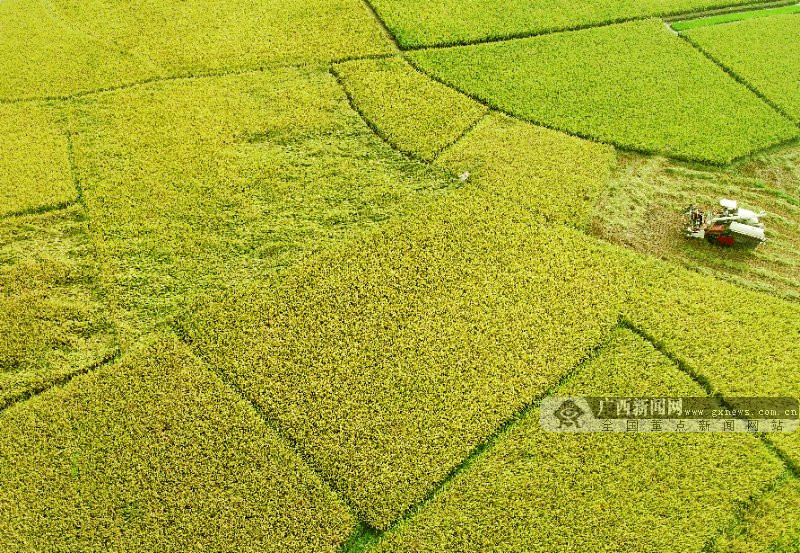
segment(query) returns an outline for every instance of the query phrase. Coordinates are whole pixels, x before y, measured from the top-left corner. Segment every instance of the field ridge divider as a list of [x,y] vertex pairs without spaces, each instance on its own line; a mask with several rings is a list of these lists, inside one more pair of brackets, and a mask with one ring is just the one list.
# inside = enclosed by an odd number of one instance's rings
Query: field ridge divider
[[195,346],[193,341],[179,321],[175,320],[169,326],[175,335],[191,352],[201,363],[220,378],[224,385],[232,391],[239,399],[245,403],[264,424],[274,432],[279,440],[286,445],[321,482],[336,494],[339,499],[344,503],[357,522],[354,532],[367,532],[373,534],[378,534],[381,532],[368,523],[368,519],[333,479],[328,478],[325,472],[319,468],[312,458],[293,437],[285,432],[278,421],[268,415],[264,409],[254,400],[250,398],[237,382],[225,371],[214,364]]
[[699,161],[690,157],[666,153],[662,151],[636,148],[602,140],[596,137],[557,127],[545,122],[526,119],[505,109],[494,103],[475,94],[462,90],[433,74],[429,73],[420,67],[408,56],[404,54],[403,59],[418,72],[430,79],[449,88],[454,91],[468,97],[492,111],[505,115],[517,121],[557,132],[587,141],[612,147],[615,151],[650,156],[659,156],[676,161],[709,168],[727,167],[748,159],[755,155],[765,152],[777,150],[800,141],[800,135],[788,139],[782,142],[774,144],[743,154],[727,163],[714,163],[707,161]]
[[381,28],[384,33],[390,41],[396,51],[403,51],[396,36],[393,34],[384,20],[380,15],[374,6],[371,0],[362,0],[365,7]]
[[440,157],[447,151],[454,147],[479,126],[492,113],[492,109],[484,105],[484,113],[477,118],[458,135],[452,140],[438,149],[434,154],[432,158],[431,163],[439,165],[437,162]]
[[[758,88],[754,86],[732,69],[720,61],[684,32],[677,33],[679,37],[694,48],[723,71],[734,80],[746,88],[776,112],[794,125],[796,130],[800,130],[800,126],[798,126],[798,121],[794,118],[788,115],[786,111],[780,106],[761,92]],[[797,135],[791,139],[791,141],[797,140]]]
[[[695,370],[685,361],[673,353],[667,346],[624,316],[621,319],[621,326],[633,332],[648,342],[658,351],[674,363],[677,368],[689,376],[705,391],[708,396],[717,400],[725,409],[734,410],[723,394],[714,388],[710,381]],[[793,459],[770,440],[766,432],[753,433],[760,441],[762,445],[780,460],[786,470],[790,471],[794,477],[800,479],[800,464],[796,463]]]
[[122,353],[119,348],[116,348],[95,362],[71,372],[40,386],[36,386],[0,402],[0,414],[10,408],[24,403],[48,391],[57,387],[62,387],[75,378],[81,376],[91,373],[115,362],[121,357]]
[[[380,541],[386,535],[394,531],[405,522],[423,510],[427,504],[446,488],[458,477],[465,472],[485,453],[490,450],[506,435],[532,412],[541,405],[542,400],[550,395],[556,390],[570,381],[585,365],[596,357],[612,343],[615,332],[624,327],[618,318],[617,323],[609,329],[608,333],[599,343],[589,350],[583,358],[566,371],[552,384],[542,392],[526,403],[507,419],[500,424],[492,433],[474,447],[458,464],[453,467],[443,479],[433,485],[423,497],[404,511],[375,541]],[[361,550],[357,549],[346,553],[355,553]]]

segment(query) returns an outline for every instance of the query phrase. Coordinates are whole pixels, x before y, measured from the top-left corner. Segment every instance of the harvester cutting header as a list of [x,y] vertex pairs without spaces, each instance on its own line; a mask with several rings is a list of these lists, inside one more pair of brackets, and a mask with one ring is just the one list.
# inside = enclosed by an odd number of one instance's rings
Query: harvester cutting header
[[763,212],[758,213],[745,209],[739,208],[735,200],[721,199],[720,204],[721,208],[713,211],[704,211],[692,205],[688,209],[686,213],[689,220],[689,225],[686,230],[686,237],[691,238],[705,239],[714,244],[718,244],[722,246],[732,246],[736,244],[748,247],[755,247],[766,241],[764,225],[759,221],[767,214]]

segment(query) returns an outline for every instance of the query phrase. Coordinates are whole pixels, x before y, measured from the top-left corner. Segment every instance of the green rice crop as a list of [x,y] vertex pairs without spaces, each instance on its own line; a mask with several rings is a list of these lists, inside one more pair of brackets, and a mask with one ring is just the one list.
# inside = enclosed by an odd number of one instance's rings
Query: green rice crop
[[261,288],[231,293],[225,301],[199,304],[187,314],[186,332],[209,363],[221,369],[307,452],[313,463],[353,501],[371,524],[384,529],[498,427],[578,362],[617,324],[624,268],[614,262],[607,247],[570,228],[545,226],[522,204],[473,190],[427,206],[413,217],[347,245],[336,246],[294,269],[275,292]]
[[288,69],[273,72],[160,83],[75,100],[72,120],[78,174],[93,225],[111,303],[120,317],[124,336],[136,335],[171,318],[191,295],[206,295],[224,288],[269,281],[306,253],[367,231],[458,184],[457,179],[402,157],[375,136],[352,109],[335,79],[327,71]]
[[[795,121],[800,122],[800,58],[797,54],[797,47],[800,42],[800,15],[780,15],[766,18],[752,19],[735,23],[693,29],[685,34],[693,43],[784,110]],[[794,6],[799,12],[800,6]]]
[[[558,434],[542,431],[537,407],[499,437],[496,443],[439,492],[421,510],[390,533],[375,551],[402,551],[699,551],[717,528],[727,522],[734,507],[773,481],[782,470],[780,462],[752,435],[670,434]],[[553,392],[552,396],[702,396],[704,390],[647,342],[628,330],[616,331],[609,342],[572,377]]]
[[54,112],[46,107],[32,104],[0,105],[0,193],[0,217],[12,214],[65,203],[74,200],[78,194],[71,177],[66,136],[59,125]]
[[748,509],[740,516],[734,518],[729,526],[715,538],[707,549],[711,553],[750,553],[757,551],[775,553],[797,551],[800,544],[800,509],[796,509],[800,502],[800,481],[785,474],[776,481],[775,485],[758,498],[754,505]]
[[455,141],[467,129],[486,113],[487,109],[473,100],[427,77],[399,58],[349,61],[335,66],[335,72],[341,79],[357,108],[388,141],[400,150],[430,161],[446,146]]
[[102,301],[95,262],[83,210],[75,206],[61,212],[8,219],[0,222],[0,408],[28,393],[48,386],[58,379],[89,367],[115,352],[114,330]]
[[[100,43],[54,13],[48,0],[2,0],[0,7],[0,99],[10,99],[68,95],[73,93],[125,84],[157,76],[158,72],[151,63],[134,54],[122,51],[113,45]],[[96,29],[109,23],[98,18],[92,27]]]
[[121,362],[75,379],[70,383],[0,413],[0,547],[5,551],[173,551],[205,550],[333,552],[350,534],[355,522],[343,503],[249,407],[174,338],[165,335],[133,349]]
[[587,141],[517,120],[501,114],[493,113],[438,159],[437,163],[459,174],[468,171],[475,185],[528,207],[550,220],[585,228],[600,192],[605,188],[615,161],[615,153],[612,147]]
[[490,2],[475,0],[443,0],[434,2],[419,0],[371,0],[377,10],[403,47],[429,46],[439,44],[456,44],[483,40],[545,33],[638,18],[679,14],[747,3],[751,0],[582,0],[578,2],[549,2],[545,0],[532,0],[524,2],[517,0],[497,0]]
[[[593,213],[591,227],[593,234],[658,258],[665,259],[732,282],[795,300],[800,300],[800,214],[800,178],[791,172],[786,173],[781,169],[794,163],[800,148],[794,147],[757,158],[745,166],[734,166],[725,171],[691,168],[660,158],[651,158],[635,155],[620,156],[620,162]],[[717,209],[720,198],[734,198],[742,206],[758,211],[765,210],[768,243],[756,249],[721,248],[700,240],[689,240],[684,237],[686,207],[691,204]]]
[[695,28],[734,22],[777,15],[791,14],[800,12],[800,5],[791,5],[770,9],[762,9],[729,13],[708,17],[697,18],[671,23],[671,27],[676,31],[686,31]]
[[317,63],[352,57],[392,53],[393,46],[361,0],[269,0],[258,2],[247,0],[230,0],[223,2],[212,0],[138,0],[109,2],[104,0],[46,0],[53,12],[77,29],[90,34],[98,41],[125,52],[135,52],[169,75],[228,71],[298,63]]
[[723,164],[755,151],[798,136],[798,129],[688,44],[673,35],[656,19],[498,43],[420,51],[409,54],[412,62],[439,79],[502,110],[540,124],[638,151],[663,153],[672,157]]

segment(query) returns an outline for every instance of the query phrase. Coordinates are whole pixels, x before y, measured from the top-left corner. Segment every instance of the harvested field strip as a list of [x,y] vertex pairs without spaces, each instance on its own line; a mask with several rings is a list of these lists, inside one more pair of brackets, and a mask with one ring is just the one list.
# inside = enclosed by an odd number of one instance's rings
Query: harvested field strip
[[399,57],[385,59],[352,61],[334,66],[335,74],[339,77],[357,109],[372,126],[394,146],[402,151],[430,162],[446,146],[454,141],[487,112],[487,108],[467,97],[421,74]]
[[351,532],[355,522],[342,502],[234,394],[171,335],[149,338],[146,344],[134,347],[120,362],[87,375],[0,414],[0,505],[0,548],[7,550],[42,550],[55,548],[64,551],[230,549],[242,550],[335,551]]
[[211,365],[220,368],[301,447],[317,469],[342,490],[375,527],[383,529],[420,498],[502,423],[544,391],[599,344],[616,323],[624,269],[609,259],[607,248],[572,229],[541,227],[528,208],[500,199],[495,193],[471,193],[445,198],[416,214],[411,225],[405,220],[350,244],[334,247],[290,272],[276,292],[259,288],[231,294],[221,302],[202,302],[187,314],[186,332]]
[[0,217],[40,212],[65,206],[76,199],[76,191],[71,178],[67,143],[54,109],[40,104],[21,104],[17,105],[0,105],[0,203]]
[[153,84],[72,101],[72,132],[78,176],[90,216],[96,221],[96,240],[110,296],[126,334],[133,337],[173,318],[192,296],[218,292],[227,287],[269,282],[307,253],[373,229],[460,184],[456,178],[399,155],[378,139],[352,110],[336,80],[325,70],[284,69],[279,71]]
[[[745,167],[733,167],[725,171],[703,170],[674,163],[662,158],[647,158],[636,155],[623,155],[592,214],[591,231],[595,235],[654,257],[667,260],[734,283],[796,301],[800,300],[800,254],[796,245],[800,242],[800,202],[782,190],[793,190],[800,182],[792,174],[782,175],[779,169],[792,161],[800,149],[792,148],[757,161],[765,173],[757,176]],[[754,250],[742,249],[724,249],[701,240],[687,240],[684,236],[684,214],[688,205],[693,204],[709,208],[717,208],[720,198],[736,198],[740,206],[769,213],[764,220],[767,227],[768,245]],[[776,180],[768,184],[762,180],[766,173],[777,174]]]
[[436,163],[458,174],[468,172],[470,183],[502,198],[519,203],[544,216],[547,221],[563,223],[581,228],[588,226],[592,208],[608,182],[615,159],[614,148],[594,143],[520,121],[498,113],[492,113],[461,140],[438,157]]
[[[542,125],[640,152],[665,154],[670,157],[717,164],[725,164],[759,150],[798,137],[798,128],[690,46],[673,35],[658,20],[649,20],[493,44],[417,51],[409,54],[411,62],[430,75],[500,110]],[[627,80],[630,74],[639,75],[633,85]]]
[[776,15],[800,13],[800,4],[775,8],[745,11],[717,15],[712,17],[698,18],[675,22],[670,24],[673,29],[680,32],[696,28],[740,21],[756,18],[766,17]]
[[117,351],[116,333],[103,303],[98,274],[83,209],[75,206],[62,211],[22,217],[0,221],[0,353],[0,408],[106,360]]
[[[737,505],[769,486],[782,471],[781,465],[755,437],[747,435],[721,437],[701,434],[663,435],[552,434],[540,430],[538,407],[500,438],[496,444],[432,499],[421,511],[389,532],[374,551],[598,551],[610,543],[625,551],[699,550],[727,520]],[[613,339],[552,394],[556,396],[614,395],[631,396],[703,396],[703,390],[644,339],[625,329],[616,331]],[[614,523],[622,518],[626,524]]]
[[[800,58],[797,54],[797,47],[800,42],[800,14],[792,15],[779,15],[766,18],[752,19],[730,24],[692,29],[682,35],[741,80],[759,92],[796,122],[800,122]],[[795,6],[799,13],[800,6]]]
[[539,0],[524,2],[512,0],[501,0],[493,2],[463,2],[456,0],[445,0],[438,2],[426,2],[422,0],[369,0],[396,38],[400,46],[405,49],[439,45],[457,45],[530,36],[645,18],[705,11],[726,6],[747,5],[753,3],[747,0],[657,0],[604,2],[599,0],[565,3],[556,3]]

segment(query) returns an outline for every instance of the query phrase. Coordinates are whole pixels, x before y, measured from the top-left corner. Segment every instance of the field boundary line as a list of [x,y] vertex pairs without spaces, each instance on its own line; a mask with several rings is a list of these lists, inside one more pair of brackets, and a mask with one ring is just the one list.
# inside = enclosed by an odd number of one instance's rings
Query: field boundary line
[[452,140],[437,150],[432,158],[431,162],[440,166],[437,162],[442,155],[460,142],[468,135],[472,133],[483,121],[487,119],[492,112],[492,109],[484,105],[484,112],[481,116],[477,118],[456,137]]
[[323,470],[319,469],[312,457],[301,447],[300,443],[285,432],[278,421],[270,417],[266,412],[255,400],[251,399],[236,381],[225,371],[209,361],[205,355],[195,347],[193,341],[177,319],[169,326],[175,335],[203,365],[219,377],[223,383],[227,387],[242,401],[247,405],[262,422],[274,432],[279,440],[285,444],[322,483],[335,493],[340,500],[344,503],[357,522],[355,531],[368,532],[374,534],[380,532],[367,522],[368,519],[340,487],[335,479],[330,479]]
[[91,373],[113,363],[121,357],[122,353],[119,348],[114,348],[111,352],[95,362],[73,371],[49,382],[41,385],[32,387],[9,398],[0,402],[0,413],[17,405],[23,404],[28,401],[48,391],[57,387],[62,387],[77,377]]
[[[678,36],[694,48],[723,71],[730,77],[743,86],[765,103],[773,110],[793,124],[797,130],[798,127],[798,121],[787,113],[783,108],[765,95],[757,88],[702,47],[700,44],[693,40],[684,32],[679,32]],[[796,137],[791,140],[796,140]]]
[[[669,348],[646,331],[623,316],[621,320],[621,325],[647,341],[658,351],[673,362],[676,367],[693,379],[706,393],[710,397],[715,398],[725,409],[734,410],[723,394],[716,389],[707,378],[700,374],[685,361],[673,353]],[[794,477],[800,479],[800,465],[774,444],[769,438],[767,433],[759,432],[754,434],[767,449],[780,460],[786,470],[790,471]]]
[[57,203],[51,204],[46,204],[20,210],[10,212],[0,215],[0,221],[16,218],[50,213],[66,209],[74,205],[79,205],[78,199],[73,199]]
[[394,49],[397,51],[403,51],[395,35],[391,31],[386,23],[375,8],[371,0],[362,0],[364,5],[381,28],[384,33],[393,45]]
[[438,495],[463,473],[467,471],[474,463],[531,414],[535,409],[539,407],[543,399],[568,382],[588,363],[596,357],[612,343],[615,332],[623,327],[618,319],[616,324],[610,328],[607,334],[599,343],[589,350],[583,358],[567,370],[554,382],[542,392],[526,403],[507,419],[501,423],[492,433],[474,447],[458,464],[453,467],[443,479],[432,485],[423,497],[404,511],[386,530],[379,533],[364,545],[360,546],[357,542],[355,547],[340,553],[360,553],[365,546],[370,546],[380,541],[387,535],[395,531],[404,523],[419,513]]

